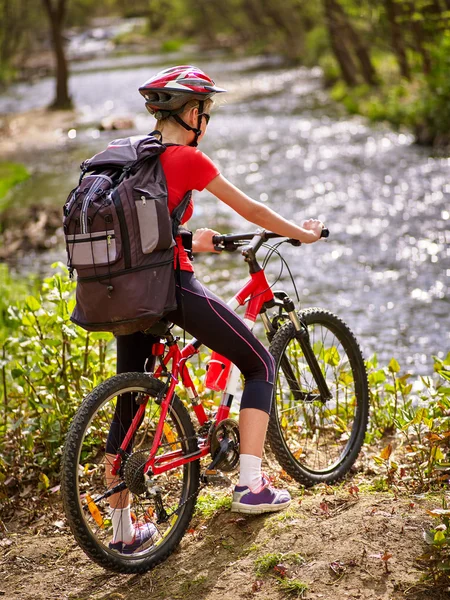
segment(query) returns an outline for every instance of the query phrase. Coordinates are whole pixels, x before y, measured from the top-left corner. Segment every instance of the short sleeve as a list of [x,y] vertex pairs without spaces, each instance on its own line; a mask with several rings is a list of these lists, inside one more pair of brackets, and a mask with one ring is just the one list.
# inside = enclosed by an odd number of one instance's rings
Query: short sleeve
[[207,187],[212,180],[221,173],[212,160],[198,149],[194,149],[191,157],[190,182],[189,189],[201,191]]

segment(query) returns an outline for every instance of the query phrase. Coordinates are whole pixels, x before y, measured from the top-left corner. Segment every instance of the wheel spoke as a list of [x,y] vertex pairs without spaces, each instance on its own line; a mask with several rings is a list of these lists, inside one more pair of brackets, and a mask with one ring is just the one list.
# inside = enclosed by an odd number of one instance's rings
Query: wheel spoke
[[307,485],[321,481],[331,481],[341,477],[353,464],[363,440],[368,416],[368,398],[367,379],[361,354],[354,336],[344,323],[330,313],[315,308],[305,312],[302,318],[307,325],[311,347],[331,395],[327,402],[323,402],[313,375],[290,323],[281,328],[272,341],[271,350],[278,366],[271,420],[269,426],[269,439],[276,455],[287,472]]
[[[199,484],[199,465],[197,461],[178,467],[153,478],[151,486],[155,493],[150,493],[143,472],[153,440],[161,409],[155,400],[163,384],[144,375],[128,373],[111,378],[88,396],[79,410],[68,434],[62,468],[62,493],[69,524],[84,550],[102,566],[121,572],[144,572],[158,562],[163,552],[167,556],[177,545],[190,521]],[[185,455],[197,450],[197,443],[195,433],[186,410],[178,398],[174,396],[165,423],[158,455],[181,449]],[[113,538],[112,517],[129,504],[134,525],[152,527],[158,534],[131,554],[123,554],[108,547]],[[148,398],[145,412],[127,448],[117,475],[110,475],[112,464],[139,407],[135,399],[144,394]],[[159,498],[168,514],[177,511],[177,518],[157,523]],[[109,495],[109,490],[118,490]],[[120,538],[121,523],[118,528]]]

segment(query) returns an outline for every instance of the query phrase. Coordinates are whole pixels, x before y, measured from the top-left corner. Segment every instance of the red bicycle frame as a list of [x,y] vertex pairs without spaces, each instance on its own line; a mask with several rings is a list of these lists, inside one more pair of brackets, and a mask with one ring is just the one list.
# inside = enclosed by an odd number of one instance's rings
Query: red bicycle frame
[[[168,375],[168,387],[161,404],[161,412],[149,456],[144,469],[144,474],[150,469],[153,474],[157,475],[208,455],[210,451],[210,445],[207,439],[200,441],[198,451],[187,455],[181,449],[157,455],[164,429],[164,424],[176,386],[180,380],[185,388],[200,426],[205,425],[208,421],[208,417],[200,400],[186,363],[192,356],[198,353],[202,343],[194,339],[181,350],[176,340],[169,344],[155,344],[151,352],[157,356],[162,356],[160,363],[153,375],[156,379]],[[227,304],[234,310],[247,303],[244,320],[251,329],[264,304],[274,299],[274,295],[267,280],[263,269],[250,273],[250,279],[243,287]],[[233,365],[229,375],[227,384],[224,389],[214,424],[216,426],[229,416],[231,404],[235,393],[239,377],[239,370]],[[112,475],[116,475],[120,467],[122,458],[144,415],[148,399],[140,405],[135,416],[116,456],[111,471]],[[167,370],[170,362],[171,368]]]

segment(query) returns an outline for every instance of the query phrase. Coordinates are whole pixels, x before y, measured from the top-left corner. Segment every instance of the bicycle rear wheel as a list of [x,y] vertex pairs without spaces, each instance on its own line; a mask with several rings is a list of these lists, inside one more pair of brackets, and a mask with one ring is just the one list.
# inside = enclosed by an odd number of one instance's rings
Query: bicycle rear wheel
[[346,324],[332,313],[318,308],[312,308],[299,313],[300,320],[306,325],[311,347],[331,394],[331,398],[325,402],[321,399],[318,387],[295,333],[295,328],[291,322],[285,323],[274,336],[270,348],[276,364],[276,379],[268,433],[269,443],[278,461],[288,474],[307,487],[321,482],[334,483],[343,478],[355,462],[363,443],[368,421],[369,399],[367,376],[361,351],[353,334]]
[[[61,470],[61,490],[66,516],[76,540],[88,556],[105,568],[124,573],[143,573],[165,560],[177,546],[189,525],[195,506],[199,485],[199,460],[194,461],[156,476],[149,491],[143,472],[160,414],[160,400],[158,396],[164,389],[164,383],[143,373],[125,373],[111,378],[98,386],[86,397],[75,416],[66,439]],[[152,523],[156,533],[151,540],[132,554],[123,554],[108,547],[112,537],[112,511],[109,501],[117,507],[124,506],[131,500],[132,518],[138,523]],[[175,394],[165,421],[159,454],[182,449],[183,456],[198,450],[194,428],[186,409]],[[145,413],[130,444],[117,477],[113,480],[106,476],[107,467],[109,474],[113,453],[117,452],[141,400],[148,398]],[[120,484],[124,488],[112,498],[100,499],[107,491]],[[108,455],[106,450],[108,436]]]

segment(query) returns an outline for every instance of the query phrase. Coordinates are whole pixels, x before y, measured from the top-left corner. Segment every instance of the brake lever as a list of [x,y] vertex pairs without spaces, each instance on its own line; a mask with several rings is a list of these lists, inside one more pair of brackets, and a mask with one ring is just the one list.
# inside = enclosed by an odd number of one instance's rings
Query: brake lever
[[237,250],[238,246],[233,242],[223,242],[219,245],[220,244],[214,244],[214,248],[217,252],[221,252],[225,251],[230,252],[234,252]]

